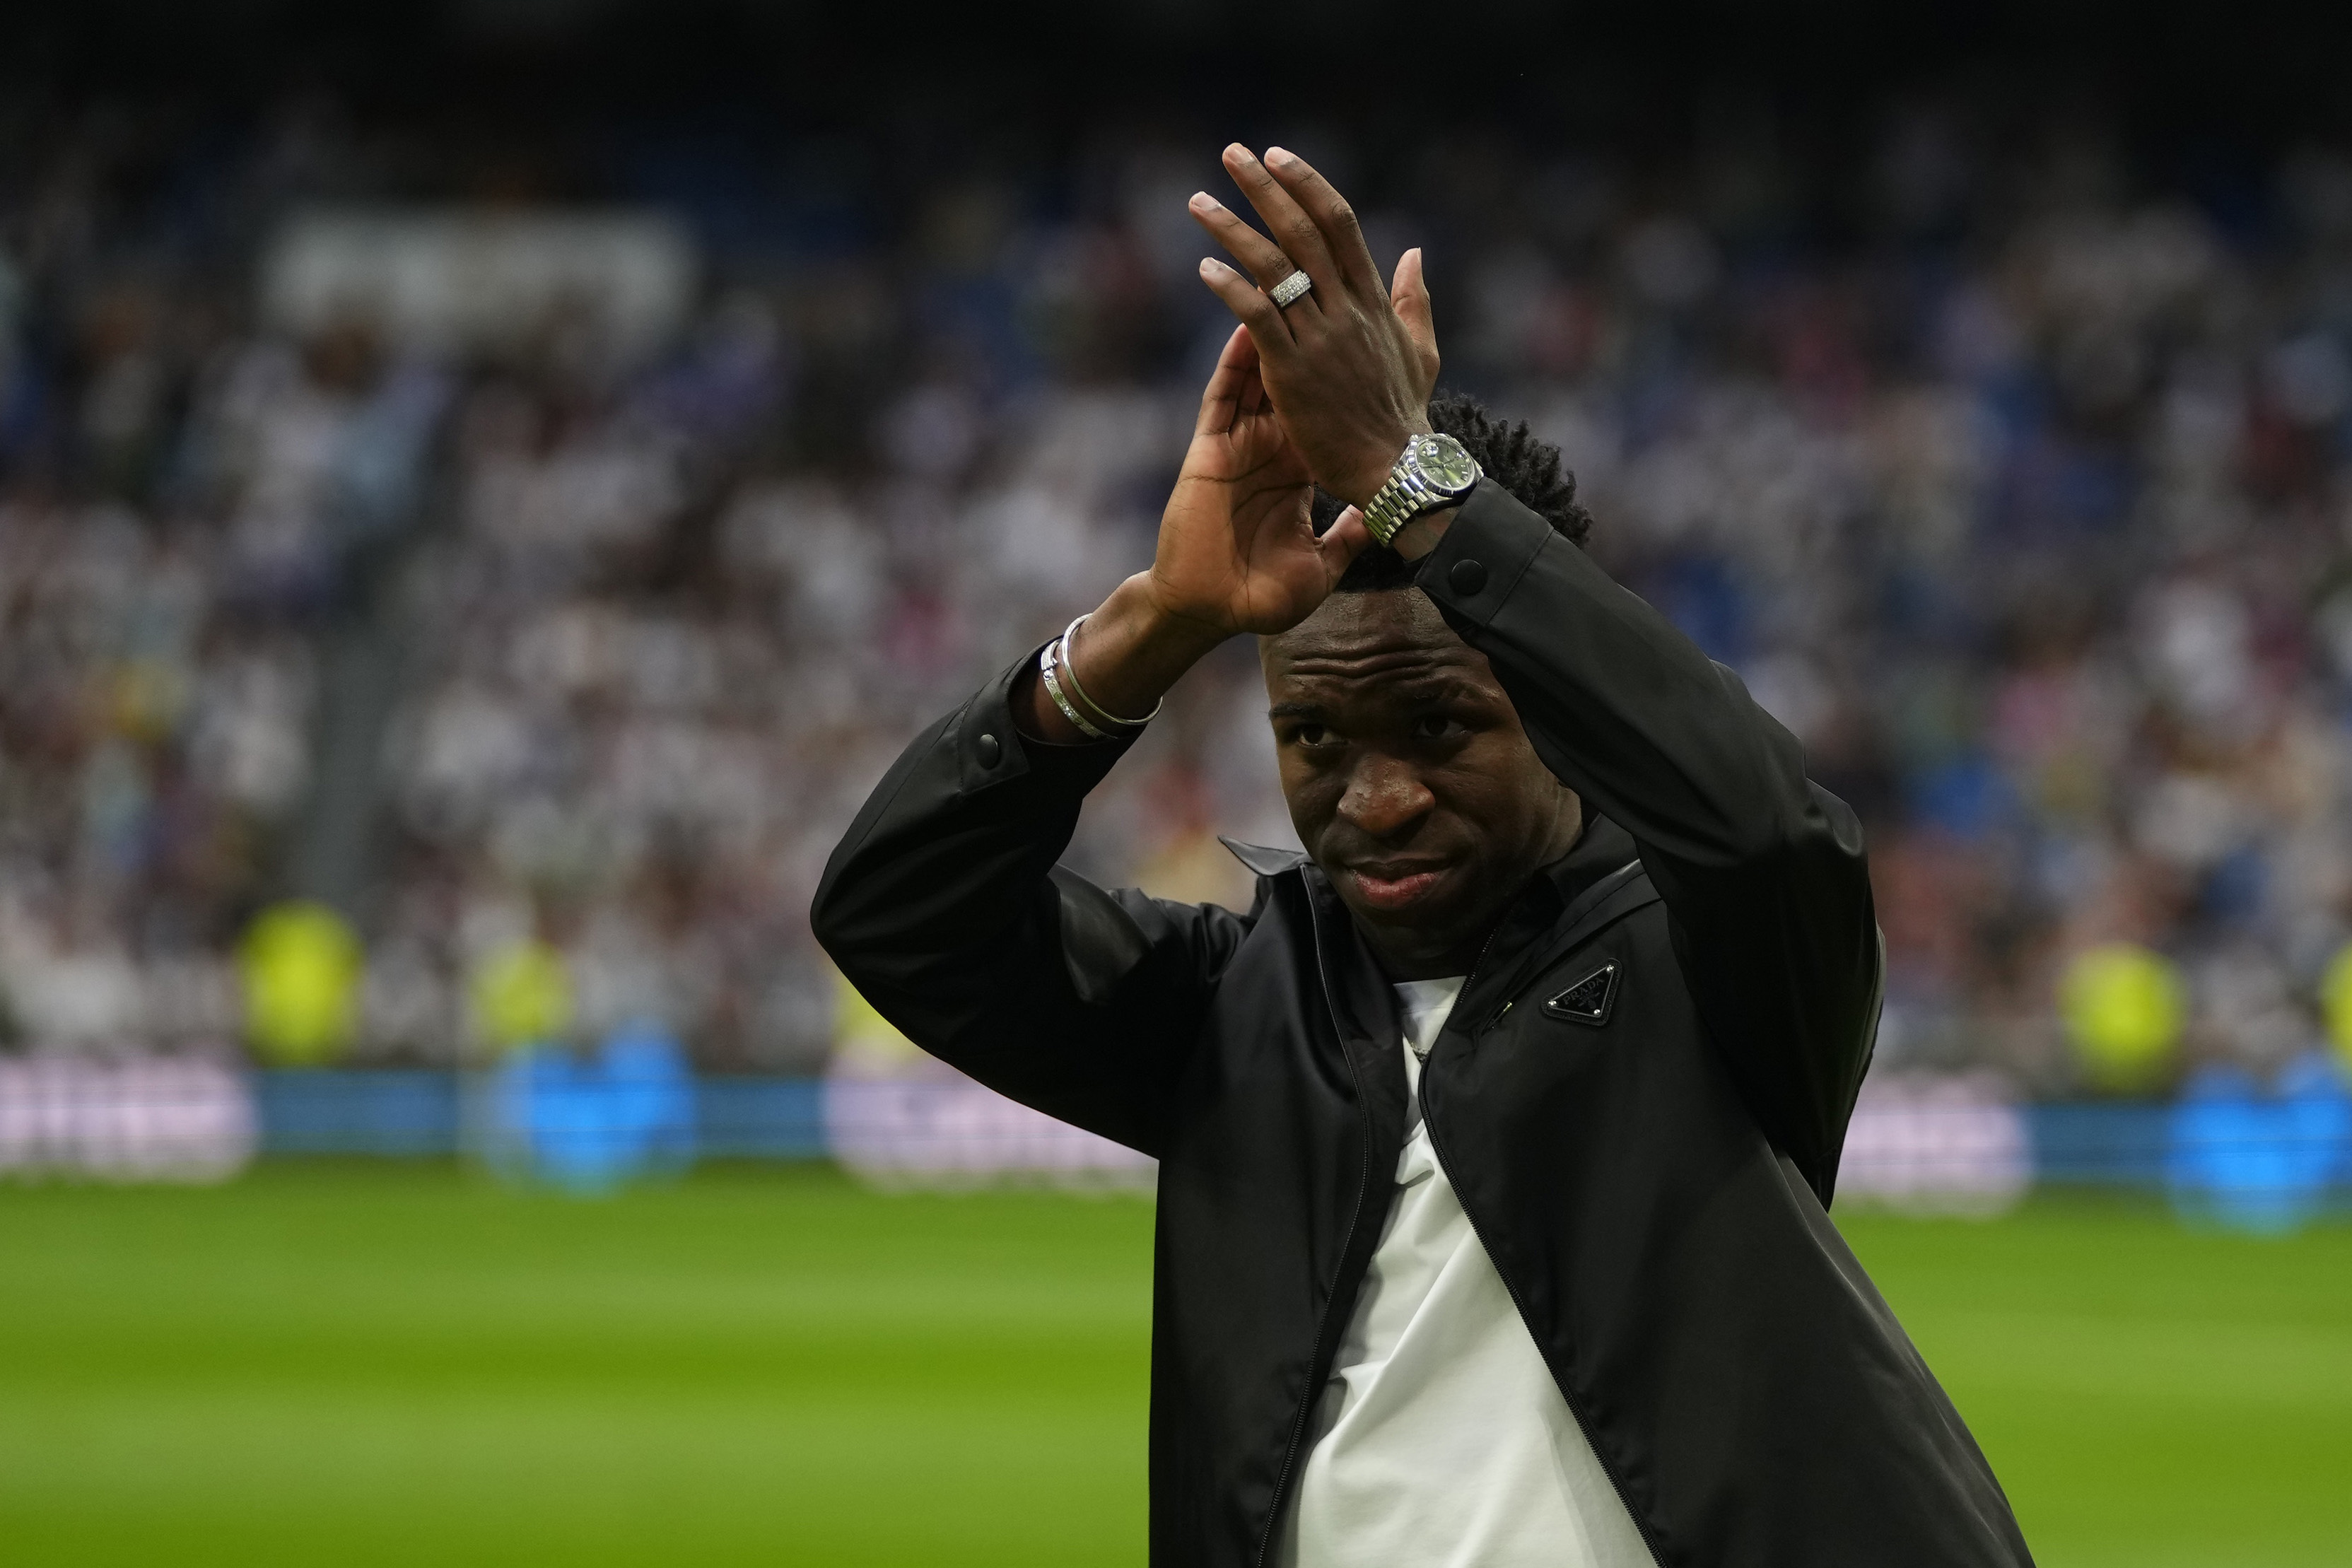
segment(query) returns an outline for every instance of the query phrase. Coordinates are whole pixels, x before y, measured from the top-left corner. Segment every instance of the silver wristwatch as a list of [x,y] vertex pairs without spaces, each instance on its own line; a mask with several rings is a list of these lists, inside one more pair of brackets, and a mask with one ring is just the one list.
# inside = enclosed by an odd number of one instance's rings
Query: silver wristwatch
[[1483,471],[1464,447],[1451,436],[1422,433],[1412,437],[1392,468],[1387,481],[1362,510],[1367,529],[1378,544],[1389,546],[1398,531],[1418,517],[1458,504],[1478,482]]

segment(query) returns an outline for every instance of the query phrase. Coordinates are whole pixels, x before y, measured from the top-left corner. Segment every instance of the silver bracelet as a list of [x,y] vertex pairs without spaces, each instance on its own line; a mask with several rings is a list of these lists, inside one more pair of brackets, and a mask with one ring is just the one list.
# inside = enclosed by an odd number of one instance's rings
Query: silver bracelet
[[1076,710],[1064,694],[1055,670],[1055,654],[1064,639],[1056,637],[1041,651],[1040,659],[1041,679],[1049,697],[1065,718],[1088,738],[1098,741],[1109,738],[1104,731],[1093,724]]
[[1071,623],[1058,641],[1062,648],[1063,663],[1072,694],[1103,721],[1114,726],[1126,729],[1141,729],[1158,716],[1164,705],[1164,697],[1150,713],[1139,719],[1128,719],[1112,714],[1085,693],[1076,677],[1072,651],[1075,635],[1080,625],[1089,618],[1089,615],[1081,615]]

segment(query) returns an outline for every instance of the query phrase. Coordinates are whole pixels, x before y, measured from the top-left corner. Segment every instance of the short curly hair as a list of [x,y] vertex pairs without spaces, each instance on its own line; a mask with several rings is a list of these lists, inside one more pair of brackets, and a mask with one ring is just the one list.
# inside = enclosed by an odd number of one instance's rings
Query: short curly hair
[[[1547,521],[1562,536],[1582,548],[1591,525],[1591,516],[1575,500],[1576,481],[1557,447],[1535,437],[1527,424],[1497,420],[1475,399],[1465,394],[1441,391],[1433,395],[1427,409],[1433,429],[1458,439],[1489,478]],[[1358,555],[1333,590],[1341,593],[1392,590],[1412,585],[1417,567],[1389,548],[1373,544]],[[1344,510],[1344,504],[1318,485],[1313,497],[1312,524],[1318,536],[1328,531]]]

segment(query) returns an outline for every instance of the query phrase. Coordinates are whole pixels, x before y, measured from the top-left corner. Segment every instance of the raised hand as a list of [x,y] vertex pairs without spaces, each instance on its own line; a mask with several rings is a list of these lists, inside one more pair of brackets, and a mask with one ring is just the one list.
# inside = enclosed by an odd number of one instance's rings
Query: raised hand
[[1202,401],[1193,438],[1163,516],[1149,584],[1152,604],[1161,614],[1227,635],[1242,632],[1269,634],[1286,630],[1317,608],[1367,539],[1360,516],[1347,515],[1319,541],[1309,524],[1312,478],[1304,457],[1287,436],[1262,382],[1258,353],[1247,330],[1237,327],[1225,346]]
[[[1118,586],[1065,647],[1084,690],[1113,715],[1142,717],[1191,665],[1233,634],[1284,631],[1313,613],[1369,540],[1360,514],[1350,508],[1319,540],[1311,530],[1309,468],[1267,399],[1252,336],[1236,327],[1204,391],[1192,439],[1162,519],[1153,565]],[[1040,679],[1024,673],[1013,694],[1018,724],[1029,735],[1066,745],[1087,738],[1060,712]]]
[[[1264,163],[1236,143],[1225,151],[1223,163],[1273,236],[1271,242],[1204,192],[1191,198],[1192,215],[1246,268],[1248,276],[1213,259],[1202,262],[1202,276],[1246,328],[1258,353],[1261,379],[1314,478],[1340,498],[1360,507],[1379,490],[1411,434],[1429,429],[1425,407],[1440,365],[1429,300],[1417,249],[1402,258],[1391,283],[1383,286],[1349,205],[1305,161],[1278,148],[1269,149]],[[1286,308],[1277,308],[1265,292],[1296,268],[1307,271],[1315,287]]]

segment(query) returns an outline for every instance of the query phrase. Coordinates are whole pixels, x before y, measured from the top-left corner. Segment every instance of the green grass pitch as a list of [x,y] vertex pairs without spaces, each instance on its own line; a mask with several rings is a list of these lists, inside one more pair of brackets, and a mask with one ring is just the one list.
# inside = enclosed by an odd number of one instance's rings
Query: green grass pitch
[[[449,1167],[277,1166],[215,1191],[0,1186],[0,1563],[11,1567],[423,1564],[1129,1564],[1140,1563],[1150,1205],[1135,1198],[872,1196],[823,1170],[724,1170],[602,1202],[510,1192]],[[2185,1232],[2152,1205],[2049,1198],[1993,1224],[1840,1216],[1991,1456],[2047,1568],[2299,1568],[2352,1563],[2352,1227],[2271,1242]]]

